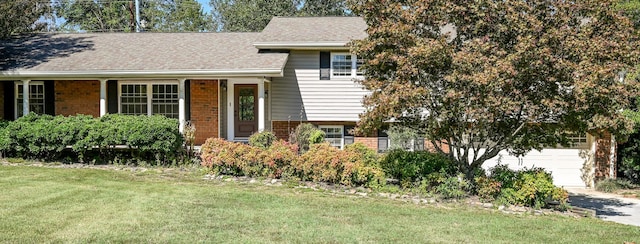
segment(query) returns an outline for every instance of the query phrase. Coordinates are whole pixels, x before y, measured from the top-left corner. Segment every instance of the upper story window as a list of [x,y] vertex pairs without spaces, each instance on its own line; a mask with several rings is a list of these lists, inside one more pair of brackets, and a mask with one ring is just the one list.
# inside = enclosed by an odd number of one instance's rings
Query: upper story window
[[163,115],[170,118],[178,118],[179,114],[179,101],[178,84],[175,82],[121,82],[119,85],[119,113],[130,115],[151,115],[156,114]]
[[[29,84],[29,111],[38,114],[45,114],[45,89],[44,82],[40,81],[30,81]],[[15,118],[21,117],[24,115],[23,104],[23,86],[22,82],[16,82],[15,85],[16,102],[15,103]]]
[[359,59],[354,55],[347,53],[331,53],[331,77],[353,77],[362,76],[363,74],[361,67],[364,62],[362,59]]

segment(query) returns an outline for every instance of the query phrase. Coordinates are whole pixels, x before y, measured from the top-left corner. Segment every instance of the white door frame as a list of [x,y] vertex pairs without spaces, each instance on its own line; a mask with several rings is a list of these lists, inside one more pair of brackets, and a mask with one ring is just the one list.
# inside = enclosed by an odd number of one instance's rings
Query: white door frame
[[265,102],[265,79],[256,77],[250,78],[231,78],[227,80],[227,138],[226,139],[230,141],[239,140],[245,140],[248,138],[236,138],[234,134],[235,134],[234,121],[234,111],[235,101],[234,86],[237,84],[253,84],[257,85],[258,89],[258,131],[264,131],[266,123]]

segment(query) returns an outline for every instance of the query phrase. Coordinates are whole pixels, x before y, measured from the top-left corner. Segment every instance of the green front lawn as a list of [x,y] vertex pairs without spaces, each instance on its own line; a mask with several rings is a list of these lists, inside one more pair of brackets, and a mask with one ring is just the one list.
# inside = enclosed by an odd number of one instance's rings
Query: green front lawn
[[549,243],[553,242],[576,243],[622,243],[626,241],[640,241],[640,228],[592,219],[555,216],[509,215],[471,207],[450,206],[446,207],[419,206],[381,198],[363,198],[295,188],[200,180],[197,174],[173,174],[157,173],[153,170],[141,173],[126,171],[86,169],[63,169],[22,166],[0,166],[0,243],[64,242],[152,242],[156,243],[231,242],[250,243],[259,242],[333,243],[373,242],[378,243],[472,242],[489,243]]

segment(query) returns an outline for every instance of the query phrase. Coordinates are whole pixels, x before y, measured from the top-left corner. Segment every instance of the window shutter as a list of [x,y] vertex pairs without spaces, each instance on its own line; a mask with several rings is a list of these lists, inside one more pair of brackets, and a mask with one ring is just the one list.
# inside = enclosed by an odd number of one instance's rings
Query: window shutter
[[331,58],[330,52],[320,52],[320,80],[329,80],[330,78]]
[[15,99],[15,95],[14,82],[10,81],[12,82],[3,82],[4,94],[4,119],[7,120],[14,120],[15,112],[15,107],[14,107],[16,103]]
[[115,80],[108,80],[107,83],[107,99],[108,107],[107,112],[111,114],[117,114],[118,112],[118,94],[117,81]]
[[51,115],[55,115],[55,98],[54,81],[44,81],[44,95],[45,99],[44,104],[45,108],[44,109],[45,114]]
[[389,138],[387,133],[386,135],[386,128],[381,128],[377,130],[378,142],[378,152],[380,152],[380,153],[388,151],[389,147]]
[[355,139],[354,136],[353,132],[354,126],[349,125],[345,125],[344,128],[344,144],[347,145],[352,144],[356,141],[353,140]]
[[185,119],[186,121],[190,121],[191,120],[191,116],[190,103],[191,102],[190,95],[190,80],[186,80],[184,86],[185,84]]

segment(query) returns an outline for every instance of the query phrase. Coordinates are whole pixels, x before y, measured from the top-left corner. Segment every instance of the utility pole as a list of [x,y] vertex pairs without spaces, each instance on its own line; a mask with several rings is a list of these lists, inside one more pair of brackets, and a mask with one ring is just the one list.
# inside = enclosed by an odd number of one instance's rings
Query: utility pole
[[135,0],[135,4],[136,18],[136,32],[140,32],[140,6],[139,1],[141,0]]

